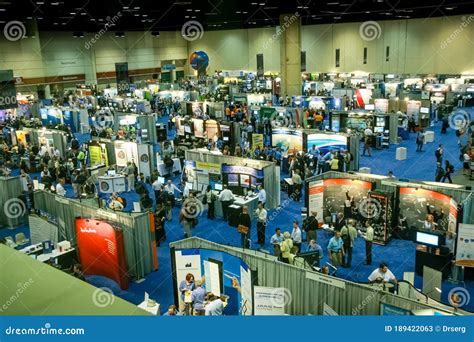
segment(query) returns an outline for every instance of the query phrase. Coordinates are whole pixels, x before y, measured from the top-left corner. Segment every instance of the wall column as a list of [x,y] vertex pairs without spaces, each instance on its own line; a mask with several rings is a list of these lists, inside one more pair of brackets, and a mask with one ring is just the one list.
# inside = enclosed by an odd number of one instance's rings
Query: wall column
[[302,86],[301,75],[301,19],[299,15],[295,14],[286,14],[280,16],[280,35],[281,43],[280,47],[281,65],[280,69],[282,82],[281,83],[281,96],[291,95],[300,95]]

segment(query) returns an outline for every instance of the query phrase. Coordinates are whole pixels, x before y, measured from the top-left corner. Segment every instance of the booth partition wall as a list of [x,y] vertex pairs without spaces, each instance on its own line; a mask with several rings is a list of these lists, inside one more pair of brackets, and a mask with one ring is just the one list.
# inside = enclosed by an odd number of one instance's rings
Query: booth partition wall
[[91,218],[108,222],[123,231],[123,236],[127,265],[128,274],[131,279],[141,279],[147,274],[157,269],[157,264],[156,251],[153,232],[154,226],[149,213],[131,213],[113,212],[109,210],[98,209],[95,202],[89,203],[82,202],[78,200],[68,199],[43,191],[36,191],[34,195],[35,207],[49,216],[58,225],[59,233],[59,240],[68,240],[75,246],[77,242],[76,235],[76,217]]
[[[406,298],[383,291],[379,288],[372,287],[367,285],[354,283],[291,265],[277,262],[276,257],[256,251],[225,246],[197,238],[190,238],[169,244],[172,249],[206,249],[224,252],[242,259],[258,277],[254,285],[285,289],[285,313],[291,315],[323,315],[325,305],[329,305],[338,315],[380,315],[380,304],[385,303],[409,311],[432,309],[434,307],[415,300]],[[436,310],[454,313],[447,306],[437,305]]]

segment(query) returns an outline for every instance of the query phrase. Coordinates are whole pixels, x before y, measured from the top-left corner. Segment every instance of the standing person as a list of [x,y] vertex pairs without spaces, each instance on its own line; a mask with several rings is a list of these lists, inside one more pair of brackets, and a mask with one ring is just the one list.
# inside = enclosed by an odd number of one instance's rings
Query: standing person
[[66,191],[64,187],[65,183],[65,179],[64,178],[60,178],[58,181],[58,182],[55,189],[56,190],[56,194],[60,196],[64,196],[66,195]]
[[270,242],[273,245],[274,249],[274,255],[278,257],[280,256],[280,245],[284,240],[284,238],[282,234],[281,235],[281,230],[280,228],[276,228],[275,230],[275,234],[271,237]]
[[455,173],[454,172],[454,166],[447,160],[445,160],[445,173],[441,181],[442,182],[444,183],[447,178],[449,182],[449,183],[453,183],[451,178],[451,174]]
[[425,138],[423,129],[422,129],[417,133],[416,138],[416,142],[417,148],[416,152],[423,152],[422,149],[422,148],[424,144]]
[[127,162],[127,167],[125,168],[125,172],[124,172],[127,177],[128,183],[128,191],[135,191],[135,169],[132,163],[131,162]]
[[185,315],[190,315],[191,303],[192,302],[191,297],[192,292],[195,288],[194,274],[188,273],[185,278],[186,279],[182,280],[179,286],[180,296],[181,300],[180,305],[180,312]]
[[160,246],[161,241],[166,241],[166,232],[165,227],[166,215],[166,211],[164,206],[163,203],[158,203],[156,207],[155,216],[155,239],[157,246]]
[[331,262],[334,267],[337,267],[342,264],[343,257],[344,253],[343,242],[341,238],[341,234],[339,231],[335,231],[335,232],[334,236],[330,239],[327,247]]
[[215,202],[217,198],[218,197],[214,194],[210,185],[208,185],[206,191],[205,196],[206,202],[208,206],[207,218],[213,220],[215,217]]
[[442,144],[439,144],[438,148],[435,150],[435,154],[436,160],[438,163],[442,163],[443,153],[444,153],[444,149]]
[[152,187],[154,191],[155,196],[155,200],[158,201],[158,197],[159,199],[161,196],[161,192],[163,185],[157,177],[152,184]]
[[295,195],[295,201],[299,202],[301,199],[302,193],[302,179],[300,175],[300,170],[298,169],[296,169],[293,174],[292,179]]
[[441,182],[441,179],[444,177],[445,173],[445,172],[440,162],[437,162],[437,165],[435,175],[435,182]]
[[298,252],[301,252],[302,236],[302,232],[299,226],[298,221],[294,221],[293,224],[293,230],[291,234],[291,237],[293,241],[293,245],[298,248]]
[[258,188],[259,189],[258,194],[258,201],[262,203],[263,207],[265,207],[266,199],[266,192],[262,183]]
[[193,309],[193,315],[196,316],[201,316],[205,315],[205,312],[204,303],[206,295],[206,291],[202,286],[202,280],[196,280],[195,283],[195,289],[193,290],[191,294],[191,298]]
[[196,204],[190,202],[189,200],[187,203],[183,203],[183,205],[181,209],[180,214],[179,220],[183,227],[184,233],[184,238],[188,238],[192,236],[192,229],[195,223],[196,218],[194,217],[193,213],[195,213],[197,209],[191,207]]
[[351,267],[352,258],[354,243],[357,236],[357,231],[354,226],[354,221],[352,220],[348,220],[348,224],[341,229],[341,235],[343,242],[344,248],[343,267],[347,267],[347,268]]
[[337,154],[334,154],[333,158],[330,161],[330,170],[333,171],[339,171],[339,160]]
[[234,200],[234,196],[231,190],[227,188],[227,185],[224,185],[222,190],[219,196],[219,200],[221,201],[222,205],[222,209],[224,221],[227,221],[229,217],[229,212],[228,207],[232,204]]
[[285,232],[283,235],[284,240],[281,242],[280,247],[281,255],[280,260],[284,263],[290,264],[291,255],[291,251],[293,248],[293,241],[289,232]]
[[23,192],[27,192],[28,190],[28,186],[33,183],[32,182],[31,178],[28,174],[25,169],[21,169],[20,172],[20,179],[21,187]]
[[373,131],[369,128],[371,127],[367,127],[364,131],[364,147],[362,156],[365,156],[365,152],[367,151],[369,157],[371,157],[371,149],[370,145],[371,141],[371,137],[373,136]]
[[365,234],[361,232],[359,232],[362,237],[363,237],[365,241],[365,245],[366,259],[364,263],[366,265],[371,265],[372,261],[372,247],[374,236],[374,230],[369,220],[367,220],[365,224],[366,230]]
[[255,212],[257,219],[257,243],[263,246],[265,242],[265,232],[267,220],[267,212],[262,203],[258,202],[258,207]]
[[250,216],[248,212],[248,208],[249,207],[245,206],[242,209],[242,213],[240,213],[238,223],[239,227],[240,226],[248,228],[246,233],[242,232],[240,233],[241,237],[241,247],[244,248],[250,248],[249,237],[251,236],[250,231],[251,233],[251,220]]
[[306,231],[307,235],[307,242],[313,240],[317,241],[317,230],[319,227],[319,223],[317,219],[317,213],[316,211],[312,211],[310,216],[307,217],[304,222],[304,230]]

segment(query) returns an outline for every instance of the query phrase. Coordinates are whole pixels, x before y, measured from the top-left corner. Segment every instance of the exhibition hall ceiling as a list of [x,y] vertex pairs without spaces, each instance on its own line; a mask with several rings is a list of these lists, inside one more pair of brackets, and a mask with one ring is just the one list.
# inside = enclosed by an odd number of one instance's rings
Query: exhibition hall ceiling
[[427,1],[405,0],[341,0],[337,1],[301,0],[148,0],[65,0],[61,1],[49,0],[0,0],[0,27],[12,21],[21,21],[28,27],[38,26],[39,31],[70,31],[97,32],[104,28],[105,23],[109,23],[108,30],[123,31],[157,31],[180,30],[187,21],[198,21],[206,30],[215,30],[274,26],[278,25],[280,15],[297,13],[301,16],[303,25],[328,23],[353,22],[435,17],[474,13],[474,0],[433,0]]

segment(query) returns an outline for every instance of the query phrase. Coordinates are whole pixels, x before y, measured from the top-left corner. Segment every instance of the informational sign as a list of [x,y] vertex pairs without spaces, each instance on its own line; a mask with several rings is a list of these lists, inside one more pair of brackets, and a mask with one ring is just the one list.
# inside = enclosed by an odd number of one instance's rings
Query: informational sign
[[325,276],[315,272],[306,272],[306,279],[307,279],[315,281],[329,285],[337,287],[343,289],[345,289],[345,282],[341,280],[331,277]]
[[128,63],[115,63],[116,74],[117,86],[118,93],[119,95],[126,94],[130,92],[130,82],[128,68]]
[[324,196],[324,181],[315,181],[309,183],[309,190],[308,195],[309,193],[308,213],[317,212],[317,219],[320,224],[323,224],[323,218]]
[[376,99],[374,100],[375,112],[378,114],[384,114],[388,113],[389,104],[388,99]]
[[255,150],[257,147],[264,148],[264,138],[263,134],[259,134],[253,133],[252,136],[252,148]]
[[174,70],[176,69],[176,65],[174,64],[163,64],[161,67],[162,70],[167,71]]
[[306,147],[309,151],[314,145],[321,152],[327,153],[327,152],[335,150],[348,150],[348,139],[346,136],[337,134],[323,134],[317,133],[319,134],[308,134],[306,140]]
[[151,162],[150,158],[149,145],[145,144],[138,144],[137,149],[138,147],[138,161],[139,165],[138,165],[140,172],[144,174],[146,178],[151,176]]
[[16,95],[15,79],[13,75],[13,70],[0,70],[0,109],[6,109],[17,108],[18,106]]
[[[193,120],[194,130],[194,136],[198,138],[204,138],[204,120],[199,119],[195,119]],[[212,138],[211,136],[210,138]]]
[[388,316],[410,315],[411,315],[411,311],[392,305],[384,303],[380,303],[380,315],[383,316],[387,315]]
[[123,232],[115,228],[109,223],[92,219],[77,218],[75,222],[76,226],[77,248],[81,264],[86,275],[102,275],[115,281],[120,285],[121,289],[128,289],[127,263],[126,264],[123,236]]
[[413,117],[417,123],[420,112],[421,105],[421,101],[417,101],[411,100],[412,101],[407,101],[407,111],[406,113],[408,117]]
[[253,306],[252,302],[252,288],[251,271],[247,264],[243,262],[241,262],[240,270],[241,278],[240,284],[241,288],[241,315],[252,316],[252,311]]
[[303,149],[303,137],[302,132],[294,129],[280,128],[282,129],[276,129],[272,130],[272,146],[278,147],[285,153],[291,150],[295,150],[300,151]]
[[254,316],[280,316],[285,314],[285,303],[287,302],[286,298],[288,295],[288,291],[284,288],[263,287],[259,286],[254,286]]
[[99,146],[91,146],[93,145],[89,146],[89,150],[90,162],[91,166],[93,166],[100,165],[102,162],[101,152],[101,147]]
[[456,261],[456,265],[460,266],[469,267],[474,267],[474,224],[459,224],[457,239]]
[[221,284],[219,268],[219,264],[216,263],[211,261],[205,260],[203,262],[206,282],[206,289],[208,292],[212,292],[214,295],[219,296],[221,295],[221,290],[220,292]]
[[338,316],[338,314],[332,307],[325,303],[323,305],[323,315],[326,316]]

